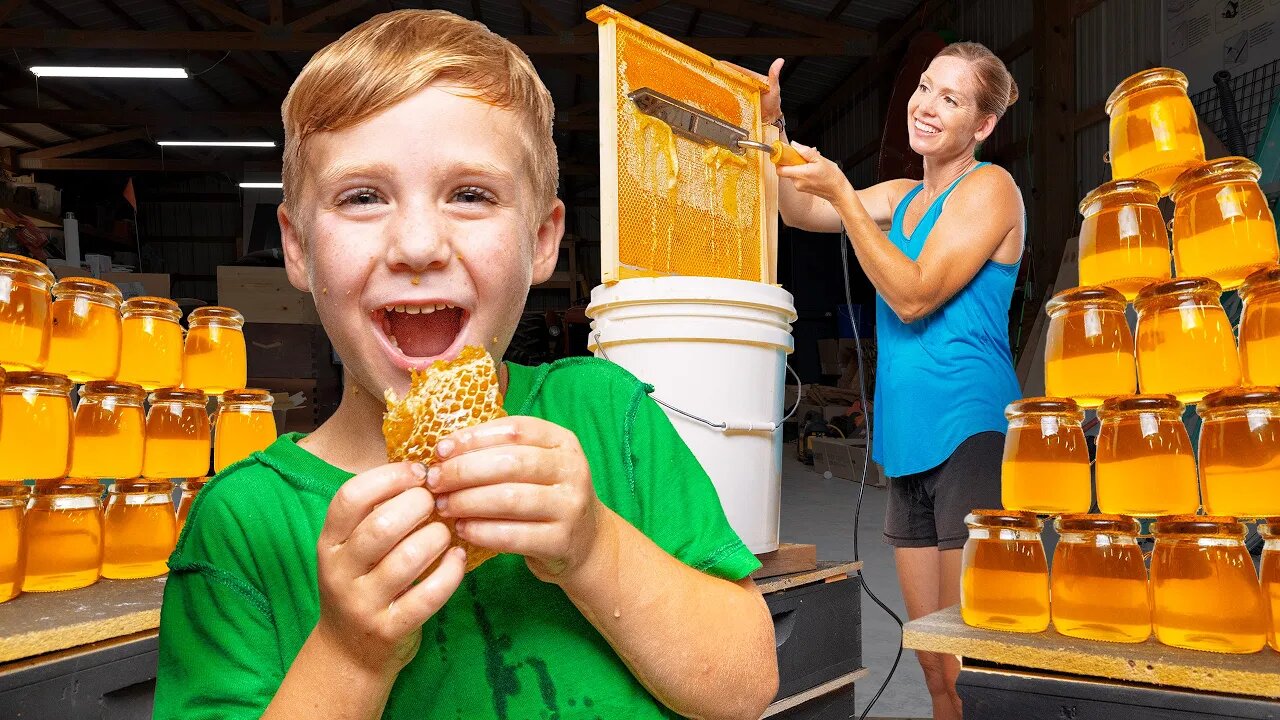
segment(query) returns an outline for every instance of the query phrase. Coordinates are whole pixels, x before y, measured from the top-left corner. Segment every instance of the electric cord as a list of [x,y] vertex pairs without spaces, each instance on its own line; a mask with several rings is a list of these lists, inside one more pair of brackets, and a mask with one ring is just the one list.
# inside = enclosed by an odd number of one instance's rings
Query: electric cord
[[[854,512],[853,545],[854,562],[860,562],[859,539],[860,519],[868,469],[871,463],[870,457],[873,427],[871,413],[864,410],[868,407],[866,390],[865,367],[857,321],[853,314],[848,258],[848,238],[843,228],[840,237],[845,300],[855,341],[855,352],[858,365],[859,388],[865,416],[867,445],[865,458],[859,483],[859,490]],[[886,689],[897,669],[904,651],[903,638],[903,620],[873,592],[860,566],[856,572],[866,594],[899,625],[899,641],[896,656],[886,677],[859,717],[859,720],[866,720],[870,711]]]

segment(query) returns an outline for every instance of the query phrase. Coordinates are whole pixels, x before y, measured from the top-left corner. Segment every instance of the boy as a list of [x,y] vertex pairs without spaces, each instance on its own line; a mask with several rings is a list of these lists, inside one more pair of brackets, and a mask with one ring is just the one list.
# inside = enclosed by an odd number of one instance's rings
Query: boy
[[[482,26],[445,12],[404,10],[376,16],[317,54],[300,74],[284,103],[286,198],[279,215],[291,283],[312,293],[325,329],[345,363],[346,388],[336,414],[309,437],[291,435],[227,470],[204,487],[173,556],[162,616],[157,718],[551,718],[758,717],[777,690],[771,617],[748,575],[759,565],[728,526],[709,480],[640,382],[611,364],[580,357],[541,367],[501,366],[508,417],[455,434],[439,443],[437,465],[387,464],[381,429],[384,388],[406,393],[411,369],[480,344],[500,358],[513,334],[530,287],[554,271],[565,208],[557,198],[551,98],[523,53]],[[439,516],[454,518],[461,539],[503,553],[469,573]]]

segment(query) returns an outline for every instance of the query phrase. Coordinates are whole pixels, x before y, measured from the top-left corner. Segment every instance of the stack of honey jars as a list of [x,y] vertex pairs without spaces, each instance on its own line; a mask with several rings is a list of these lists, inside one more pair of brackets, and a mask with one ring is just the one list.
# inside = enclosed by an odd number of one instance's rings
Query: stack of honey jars
[[[1182,73],[1158,68],[1125,79],[1110,97],[1112,180],[1089,193],[1081,202],[1080,286],[1049,299],[1044,396],[1011,403],[1002,474],[1002,510],[976,510],[966,519],[971,535],[963,556],[962,616],[974,626],[1031,633],[1052,626],[1063,635],[1116,642],[1142,642],[1152,633],[1166,645],[1221,652],[1256,653],[1268,642],[1279,651],[1280,599],[1280,264],[1274,218],[1257,184],[1259,167],[1242,157],[1207,161]],[[1276,517],[1259,526],[1267,542],[1260,582],[1244,542],[1245,521]],[[1243,303],[1238,342],[1221,302],[1223,290],[1239,290]],[[1045,516],[1052,516],[1060,538],[1050,565],[1039,540]],[[1184,409],[1194,404],[1202,422],[1196,449],[1183,422]],[[1085,414],[1094,412],[1099,427],[1092,461],[1084,430]],[[1142,520],[1155,540],[1148,566],[1140,547]],[[1171,237],[1157,203],[1167,194],[1174,203]],[[1130,302],[1137,313],[1136,333],[1125,315]]]
[[[167,298],[137,297],[124,300],[115,285],[91,278],[56,279],[43,264],[21,256],[0,254],[0,603],[24,592],[66,590],[90,585],[100,577],[126,579],[161,575],[196,491],[204,484],[213,450],[215,472],[268,446],[276,437],[269,392],[246,388],[246,353],[240,313],[225,307],[201,307],[190,313],[185,339],[178,305]],[[173,482],[182,482],[180,510],[174,513]],[[214,423],[207,412],[209,396],[220,398]],[[102,480],[110,482],[104,499]]]

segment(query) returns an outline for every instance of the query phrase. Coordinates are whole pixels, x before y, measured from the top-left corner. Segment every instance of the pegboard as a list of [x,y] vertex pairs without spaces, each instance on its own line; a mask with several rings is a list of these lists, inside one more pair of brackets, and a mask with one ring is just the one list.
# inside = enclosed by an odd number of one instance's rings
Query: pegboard
[[[1234,77],[1230,81],[1245,139],[1246,156],[1253,157],[1266,129],[1268,115],[1277,95],[1277,86],[1280,82],[1280,59]],[[1211,128],[1217,137],[1225,140],[1225,124],[1216,87],[1212,87],[1195,94],[1191,98],[1201,122]]]

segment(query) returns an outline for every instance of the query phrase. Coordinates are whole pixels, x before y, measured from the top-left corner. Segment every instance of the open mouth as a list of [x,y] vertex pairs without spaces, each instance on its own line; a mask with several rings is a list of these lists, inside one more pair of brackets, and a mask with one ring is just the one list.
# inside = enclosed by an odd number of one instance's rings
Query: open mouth
[[914,120],[913,125],[916,129],[925,134],[931,135],[939,133],[940,129],[926,124],[918,120]]
[[373,320],[382,331],[391,345],[411,362],[437,358],[453,347],[464,327],[469,316],[466,310],[446,303],[427,303],[423,304],[396,304],[374,311]]

